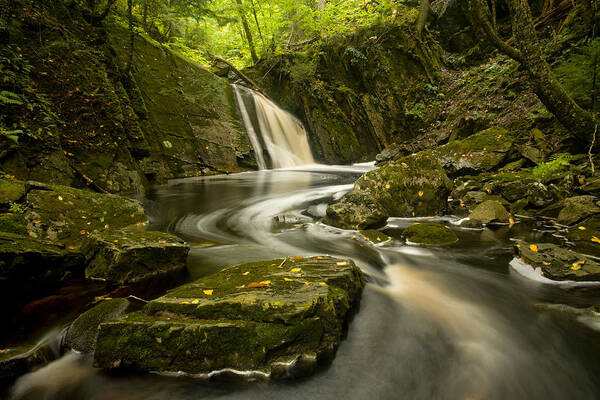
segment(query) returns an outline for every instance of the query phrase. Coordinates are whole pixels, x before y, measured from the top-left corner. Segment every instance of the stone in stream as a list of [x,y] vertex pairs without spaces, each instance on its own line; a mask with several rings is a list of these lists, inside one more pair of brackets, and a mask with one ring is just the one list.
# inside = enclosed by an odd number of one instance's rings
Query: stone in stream
[[577,251],[597,257],[600,257],[600,215],[597,214],[570,227],[566,237],[575,244],[575,248]]
[[480,222],[481,224],[498,223],[509,223],[510,214],[508,212],[500,202],[493,200],[487,200],[475,207],[468,217],[469,218],[469,222],[476,221]]
[[38,344],[5,349],[0,350],[0,384],[6,384],[15,380],[16,378],[43,366],[56,359],[59,353],[53,349],[52,343],[45,341]]
[[64,337],[63,344],[65,347],[81,353],[93,353],[99,326],[102,322],[107,322],[118,318],[125,314],[140,309],[138,305],[123,298],[117,298],[102,301],[80,315],[69,327]]
[[566,225],[572,225],[590,216],[600,213],[600,199],[594,196],[587,195],[583,196],[577,196],[565,199],[563,204],[565,205],[560,211],[557,220],[558,223]]
[[327,210],[327,216],[324,220],[325,223],[345,229],[360,229],[375,228],[383,225],[387,217],[391,216],[400,217],[409,217],[432,216],[444,213],[447,207],[447,198],[453,185],[436,159],[426,152],[421,152],[384,165],[377,169],[367,172],[357,180],[352,191],[347,194],[337,203],[330,206]]
[[452,244],[458,241],[457,235],[448,227],[439,223],[427,222],[422,223],[416,223],[404,230],[401,237],[409,244],[424,246],[442,246]]
[[319,363],[332,359],[339,344],[351,310],[358,304],[365,282],[361,270],[351,261],[328,257],[301,258],[297,257],[236,265],[177,288],[146,305],[143,310],[100,325],[94,357],[95,366],[106,368],[121,367],[149,371],[198,374],[210,377],[224,373],[237,373],[247,377],[281,378],[311,373]]
[[112,230],[88,234],[82,249],[88,262],[85,273],[87,278],[101,279],[109,282],[124,283],[134,283],[146,280],[153,277],[176,273],[185,269],[187,255],[190,249],[188,245],[176,236],[160,232],[148,231],[116,231]]
[[549,279],[557,281],[571,280],[572,281],[600,281],[600,265],[596,262],[579,253],[562,248],[554,244],[547,243],[535,244],[531,244],[524,242],[519,242],[515,247],[515,253],[521,258],[523,262],[535,268],[540,268],[543,276]]

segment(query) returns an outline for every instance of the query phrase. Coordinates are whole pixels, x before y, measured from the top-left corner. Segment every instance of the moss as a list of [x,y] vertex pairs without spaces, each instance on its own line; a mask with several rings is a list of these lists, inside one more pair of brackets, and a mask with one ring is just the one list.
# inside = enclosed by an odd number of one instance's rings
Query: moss
[[595,239],[600,239],[600,215],[596,215],[578,223],[569,229],[566,237],[575,244],[575,249],[582,253],[591,255],[595,257],[600,257],[600,242]]
[[22,214],[9,213],[0,214],[0,231],[5,232],[23,235],[28,235],[27,224]]
[[17,180],[0,178],[0,207],[8,207],[9,203],[16,202],[20,200],[25,196],[26,190],[25,183]]
[[441,224],[430,222],[423,223],[416,223],[402,231],[402,238],[411,244],[427,246],[443,246],[452,244],[457,242],[458,238],[454,232],[448,227]]
[[390,240],[390,237],[388,236],[384,233],[378,230],[370,229],[372,230],[362,230],[359,232],[365,239],[366,240],[375,244],[378,244],[386,242]]

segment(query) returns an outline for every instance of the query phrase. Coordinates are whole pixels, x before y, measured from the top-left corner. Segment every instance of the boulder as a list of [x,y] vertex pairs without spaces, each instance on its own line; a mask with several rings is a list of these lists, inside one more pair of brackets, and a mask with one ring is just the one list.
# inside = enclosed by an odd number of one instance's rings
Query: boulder
[[134,283],[146,280],[150,278],[178,272],[185,269],[189,246],[176,236],[164,233],[151,231],[139,231],[111,230],[88,234],[82,249],[88,262],[85,273],[88,278],[100,279],[116,283]]
[[275,378],[312,372],[317,364],[331,359],[342,337],[343,329],[352,309],[358,302],[365,283],[361,270],[351,261],[327,257],[295,257],[237,265],[179,287],[146,305],[143,310],[100,325],[93,362],[97,367],[108,368],[120,367],[148,371],[205,374],[210,377],[220,373],[238,373],[247,378],[258,377]]
[[497,223],[509,223],[510,214],[508,212],[500,202],[493,200],[488,200],[478,205],[468,216],[469,220],[475,220],[481,222],[482,224]]
[[370,193],[363,191],[352,191],[347,194],[337,203],[331,205],[327,208],[325,217],[323,222],[329,225],[344,229],[356,229],[377,228],[385,225],[388,215],[379,203],[372,197]]
[[329,207],[327,211],[327,217],[323,222],[336,226],[349,229],[362,229],[381,226],[387,216],[404,217],[432,216],[442,214],[446,209],[448,196],[453,185],[437,161],[428,152],[422,152],[398,160],[366,173],[357,180],[352,191],[342,198],[340,202]]
[[401,237],[409,244],[424,246],[442,246],[452,244],[458,241],[457,235],[448,227],[439,223],[427,222],[422,223],[416,223],[404,230]]
[[123,298],[112,299],[104,300],[79,316],[69,327],[64,338],[63,345],[67,348],[74,350],[81,353],[93,353],[99,326],[99,324],[116,319],[127,313],[140,308],[128,300]]
[[562,248],[556,245],[547,243],[537,244],[529,244],[525,242],[520,242],[515,247],[515,252],[525,263],[530,265],[535,268],[540,268],[544,277],[558,281],[570,280],[575,281],[596,281],[600,280],[600,265],[592,260],[579,253]]
[[9,297],[13,295],[21,296],[27,293],[31,294],[42,288],[48,288],[69,277],[83,276],[85,261],[81,254],[70,250],[61,245],[40,240],[21,235],[0,232],[0,298]]
[[63,186],[38,184],[29,191],[26,197],[29,209],[25,215],[28,224],[29,230],[39,237],[62,242],[78,248],[81,244],[81,239],[91,232],[122,228],[134,224],[146,224],[147,220],[142,205],[139,201],[128,199],[121,196],[95,193]]
[[56,359],[58,355],[50,342],[45,341],[35,345],[28,345],[12,348],[3,349],[0,353],[0,383],[7,384],[13,381],[17,378],[38,368],[43,366]]
[[447,172],[449,176],[460,176],[470,174],[477,174],[493,170],[499,168],[504,161],[513,144],[514,140],[513,136],[506,130],[501,128],[490,128],[461,140],[456,140],[431,151],[432,154],[439,162]]
[[564,200],[564,207],[561,209],[557,219],[558,223],[566,225],[572,225],[590,216],[600,213],[600,199],[594,196],[587,195],[583,196],[579,196],[568,198]]
[[551,204],[556,201],[555,195],[553,193],[547,186],[539,182],[535,182],[528,185],[527,190],[526,197],[529,203],[530,204],[536,207],[545,207]]
[[389,236],[382,232],[378,230],[372,229],[368,230],[362,230],[359,232],[360,234],[365,240],[374,244],[378,244],[386,242],[390,240],[391,239]]

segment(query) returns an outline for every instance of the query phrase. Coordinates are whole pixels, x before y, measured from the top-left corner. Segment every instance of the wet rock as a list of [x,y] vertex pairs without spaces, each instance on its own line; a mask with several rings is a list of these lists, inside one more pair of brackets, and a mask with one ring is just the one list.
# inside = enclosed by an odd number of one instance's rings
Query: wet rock
[[600,213],[600,199],[594,196],[585,195],[587,196],[579,196],[568,198],[564,200],[564,206],[561,210],[558,216],[557,222],[566,225],[571,225],[593,215]]
[[339,202],[329,206],[326,211],[326,216],[323,222],[329,225],[344,229],[358,229],[375,228],[384,226],[387,220],[388,216],[381,205],[369,193],[362,191],[351,191],[342,198]]
[[[356,182],[352,191],[342,198],[340,202],[329,207],[327,211],[328,216],[324,222],[335,226],[356,229],[361,229],[380,226],[387,216],[408,217],[431,216],[442,214],[447,209],[447,200],[452,184],[439,164],[430,154],[423,152],[403,158],[362,175]],[[376,223],[367,226],[363,221],[367,218]]]
[[491,200],[497,201],[502,204],[507,203],[502,197],[488,194],[487,192],[477,191],[467,192],[462,199],[463,200],[463,204],[470,208],[486,201]]
[[510,205],[510,210],[514,215],[514,213],[523,212],[525,208],[529,205],[529,203],[527,199],[521,199],[516,201]]
[[81,244],[81,239],[91,232],[122,228],[134,224],[145,224],[147,220],[141,202],[114,195],[102,194],[56,185],[43,185],[39,184],[31,189],[25,198],[30,208],[24,216],[28,223],[29,230],[39,237],[62,242],[77,247]]
[[12,179],[0,179],[0,208],[8,207],[9,203],[15,202],[23,198],[26,192],[26,188],[24,182]]
[[390,240],[391,239],[388,235],[378,230],[373,229],[369,230],[362,230],[359,232],[360,234],[365,240],[374,244],[377,244],[384,243]]
[[449,176],[458,176],[470,174],[475,174],[493,170],[499,167],[505,159],[512,146],[514,139],[510,133],[506,130],[501,128],[489,128],[489,129],[479,132],[463,140],[456,140],[431,151],[432,155],[437,159],[447,172]]
[[497,183],[495,190],[503,196],[507,201],[512,202],[527,198],[528,189],[530,185],[535,182],[531,179],[517,179],[507,182]]
[[0,213],[0,232],[4,232],[17,234],[22,235],[28,235],[27,223],[22,213]]
[[102,232],[89,234],[82,249],[88,262],[86,269],[86,277],[105,280],[109,282],[122,283],[135,283],[159,276],[176,273],[185,269],[187,255],[189,251],[189,246],[176,236],[160,232],[146,231],[106,231]]
[[539,182],[535,182],[527,186],[527,199],[530,204],[537,207],[545,207],[553,203],[556,199],[554,194],[547,186]]
[[94,357],[95,366],[106,368],[124,367],[147,371],[172,372],[180,371],[211,376],[220,372],[251,371],[246,377],[281,377],[312,372],[317,364],[332,358],[341,339],[344,325],[349,316],[349,312],[358,302],[365,282],[361,271],[353,262],[329,257],[312,257],[304,259],[278,259],[234,266],[175,289],[148,304],[142,311],[129,314],[117,320],[100,325]]
[[471,213],[468,218],[471,220],[475,220],[481,222],[482,224],[499,223],[505,223],[509,222],[510,215],[508,212],[500,202],[492,200],[488,200],[478,205]]
[[562,248],[556,245],[547,243],[537,244],[531,244],[524,242],[520,242],[515,248],[515,252],[525,263],[530,265],[535,268],[540,268],[544,277],[558,281],[568,280],[577,281],[595,281],[600,280],[600,265],[592,260],[579,253]]
[[0,298],[15,296],[22,296],[27,293],[31,294],[42,288],[47,288],[70,277],[83,276],[85,261],[82,255],[67,249],[61,245],[40,240],[21,235],[0,232]]
[[0,353],[0,383],[7,384],[19,377],[40,367],[56,359],[58,355],[50,342],[43,342],[39,344],[31,346],[23,346],[12,348],[2,349]]
[[401,237],[409,244],[425,246],[442,246],[456,243],[458,239],[457,235],[448,227],[439,223],[427,222],[422,223],[416,223],[404,230]]
[[381,153],[377,154],[376,159],[376,164],[379,165],[391,161],[393,161],[411,154],[413,152],[410,146],[404,143],[393,143],[386,147]]
[[567,238],[571,241],[575,243],[575,247],[577,251],[597,257],[600,257],[600,215],[595,215],[571,227],[567,234]]
[[69,327],[66,333],[63,343],[65,347],[81,353],[93,353],[99,326],[99,324],[114,320],[129,312],[140,309],[140,307],[126,299],[120,298],[114,299],[104,300],[79,316]]

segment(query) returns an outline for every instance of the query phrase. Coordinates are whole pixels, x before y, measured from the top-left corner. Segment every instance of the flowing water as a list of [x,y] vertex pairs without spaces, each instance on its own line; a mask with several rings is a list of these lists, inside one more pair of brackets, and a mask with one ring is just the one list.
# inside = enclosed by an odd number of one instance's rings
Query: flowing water
[[[453,224],[458,218],[449,217],[439,219],[456,230],[461,239],[458,244],[442,249],[429,249],[406,246],[397,238],[376,246],[358,238],[356,232],[338,230],[319,223],[327,204],[340,197],[369,166],[339,167],[313,167],[299,169],[270,170],[231,175],[178,180],[154,188],[147,194],[146,205],[154,228],[179,234],[193,245],[188,262],[191,280],[236,263],[285,256],[327,254],[354,259],[369,277],[359,311],[355,316],[333,362],[311,377],[298,381],[251,384],[203,381],[198,379],[166,377],[150,374],[110,376],[90,367],[90,360],[71,353],[38,371],[23,377],[13,387],[14,398],[149,399],[512,399],[597,399],[600,395],[600,334],[585,325],[563,315],[539,311],[535,303],[561,303],[582,307],[600,300],[596,292],[581,293],[528,280],[508,270],[512,255],[508,227],[493,231],[460,230]],[[543,226],[532,224],[510,234],[540,240],[549,238]],[[414,221],[392,218],[386,231],[394,235]]]
[[243,121],[250,140],[255,152],[257,162],[260,169],[275,168],[286,168],[310,164],[314,163],[304,126],[296,117],[282,109],[262,94],[240,85],[232,84],[233,88]]

